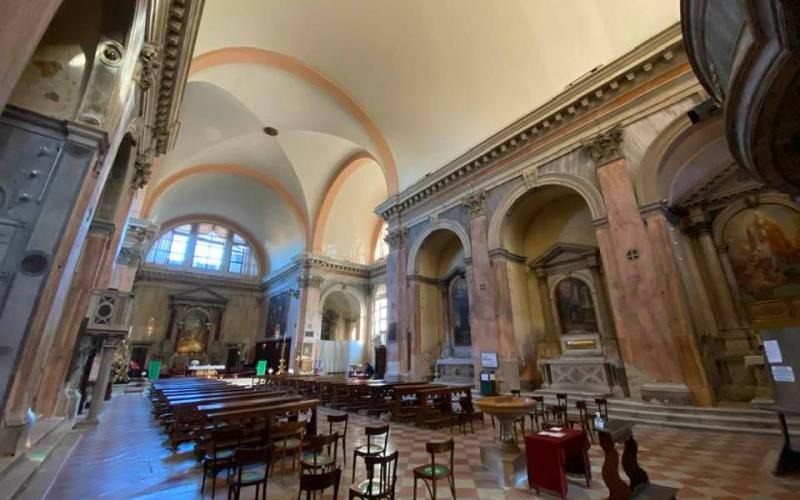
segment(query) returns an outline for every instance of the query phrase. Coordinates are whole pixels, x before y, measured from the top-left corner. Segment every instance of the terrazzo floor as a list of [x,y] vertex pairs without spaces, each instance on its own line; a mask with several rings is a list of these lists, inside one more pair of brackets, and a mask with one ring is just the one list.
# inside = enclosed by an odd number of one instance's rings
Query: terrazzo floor
[[[56,477],[46,496],[50,500],[125,498],[181,500],[203,498],[199,491],[203,469],[194,458],[192,444],[182,445],[176,453],[170,450],[160,427],[150,414],[150,404],[143,394],[116,393],[106,405],[100,425],[85,432]],[[640,463],[649,474],[651,481],[680,489],[679,498],[719,498],[800,499],[800,478],[776,478],[771,473],[780,443],[779,437],[685,430],[637,425],[634,431],[638,441]],[[486,419],[487,426],[476,425],[476,433],[464,435],[454,430],[456,445],[455,471],[457,498],[462,499],[550,498],[547,494],[536,495],[523,484],[519,489],[504,489],[497,486],[495,477],[481,466],[479,444],[493,442],[497,432]],[[424,443],[430,440],[448,438],[449,430],[433,431],[392,423],[390,441],[400,452],[396,499],[413,498],[413,468],[428,461]],[[589,449],[592,466],[592,487],[587,489],[580,478],[570,479],[568,497],[578,499],[606,498],[607,492],[601,478],[602,451],[596,444]],[[351,480],[352,446],[362,440],[363,426],[377,423],[375,418],[351,414],[348,433],[348,465],[343,470],[339,498],[346,498]],[[297,497],[297,477],[287,469],[285,474],[271,476],[266,497],[271,500],[293,499]],[[218,482],[216,497],[226,499],[227,493],[223,474]],[[325,415],[334,411],[322,408],[319,417],[319,431],[326,430]],[[253,498],[254,489],[243,490],[242,498]],[[365,472],[362,461],[356,474],[359,480]],[[440,490],[439,498],[450,498],[445,488]],[[419,487],[419,498],[426,498],[424,489]],[[212,497],[207,486],[205,498]]]

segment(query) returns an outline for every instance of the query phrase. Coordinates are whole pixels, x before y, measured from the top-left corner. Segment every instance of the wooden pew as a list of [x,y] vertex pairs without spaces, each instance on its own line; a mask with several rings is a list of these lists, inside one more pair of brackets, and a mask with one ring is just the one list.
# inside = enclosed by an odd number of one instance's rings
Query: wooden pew
[[398,422],[415,420],[417,411],[419,406],[419,399],[418,392],[425,390],[446,387],[444,384],[434,384],[423,383],[419,384],[407,384],[394,386],[392,391],[391,412],[391,419]]
[[450,386],[421,390],[417,392],[419,404],[415,417],[415,425],[420,427],[437,428],[451,425],[458,423],[458,416],[453,410],[452,402],[454,394],[466,394],[461,397],[466,397],[471,399],[471,386],[464,385],[460,386]]

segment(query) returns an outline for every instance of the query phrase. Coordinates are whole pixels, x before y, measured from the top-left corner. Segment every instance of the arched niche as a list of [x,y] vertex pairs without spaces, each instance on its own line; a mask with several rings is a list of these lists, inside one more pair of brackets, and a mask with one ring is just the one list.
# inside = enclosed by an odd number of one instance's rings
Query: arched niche
[[205,287],[201,287],[170,296],[169,317],[166,336],[162,348],[163,358],[169,363],[170,371],[183,372],[191,360],[198,360],[202,364],[209,363],[218,364],[224,361],[224,348],[220,342],[222,321],[228,301],[225,297]]
[[363,341],[363,321],[364,309],[358,297],[346,289],[338,289],[334,288],[327,291],[321,299],[322,309],[322,317],[321,340],[342,341]]

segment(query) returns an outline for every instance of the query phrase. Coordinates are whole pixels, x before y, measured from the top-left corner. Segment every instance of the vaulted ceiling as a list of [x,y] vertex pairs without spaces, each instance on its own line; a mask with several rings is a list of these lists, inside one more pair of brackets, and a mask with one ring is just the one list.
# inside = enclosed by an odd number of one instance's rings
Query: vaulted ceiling
[[[182,108],[181,127],[175,149],[159,161],[141,213],[162,222],[191,213],[215,213],[236,221],[264,246],[273,271],[287,263],[293,254],[305,249],[356,262],[368,263],[381,223],[372,211],[378,203],[459,155],[477,143],[558,94],[565,86],[600,64],[605,64],[679,20],[678,2],[671,0],[436,0],[375,1],[371,0],[236,0],[207,0]],[[279,134],[267,136],[263,127],[273,127]]]

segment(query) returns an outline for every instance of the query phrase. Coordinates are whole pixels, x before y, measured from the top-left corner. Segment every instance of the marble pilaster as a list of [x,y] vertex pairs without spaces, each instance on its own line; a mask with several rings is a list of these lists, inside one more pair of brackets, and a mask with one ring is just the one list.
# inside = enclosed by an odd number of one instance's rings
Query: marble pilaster
[[388,307],[387,316],[388,324],[387,353],[387,377],[395,377],[408,373],[410,366],[409,354],[408,319],[404,312],[409,310],[407,306],[408,294],[406,279],[406,247],[407,229],[401,228],[396,228],[389,233],[386,239],[390,247],[386,260],[386,280]]

